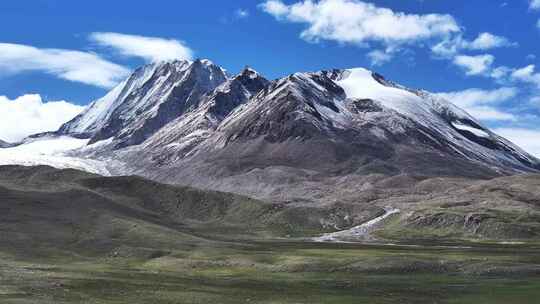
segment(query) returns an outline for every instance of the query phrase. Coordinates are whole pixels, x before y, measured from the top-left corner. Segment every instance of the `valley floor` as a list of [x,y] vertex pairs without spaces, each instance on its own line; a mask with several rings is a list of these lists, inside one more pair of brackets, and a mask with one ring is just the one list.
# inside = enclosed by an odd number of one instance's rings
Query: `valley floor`
[[240,243],[194,245],[169,251],[134,248],[112,252],[106,256],[90,258],[62,252],[48,252],[42,256],[28,256],[0,251],[0,303],[203,303],[465,303],[515,303],[537,303],[540,296],[540,245],[477,245],[461,247],[421,247],[285,242],[246,242]]
[[[467,210],[472,202],[445,200],[423,202],[425,208],[412,225],[401,225],[402,206],[361,214],[366,217],[362,224],[346,231],[345,236],[369,233],[398,245],[388,245],[310,241],[326,232],[309,224],[320,223],[320,213],[308,208],[288,209],[281,205],[256,200],[238,195],[162,184],[136,177],[102,177],[75,170],[59,170],[48,167],[0,166],[0,304],[95,304],[262,303],[343,303],[390,304],[415,303],[536,304],[540,298],[540,244],[538,236],[538,177],[509,177],[480,187],[478,202],[489,201],[491,206],[529,206],[513,213],[476,208]],[[495,231],[494,238],[473,238],[463,232],[464,223],[469,223],[479,233]],[[387,222],[382,230],[370,231],[383,220]],[[504,237],[503,230],[521,232]],[[498,196],[510,197],[516,200],[497,200]],[[329,234],[341,238],[343,232]],[[486,226],[479,226],[483,218]]]

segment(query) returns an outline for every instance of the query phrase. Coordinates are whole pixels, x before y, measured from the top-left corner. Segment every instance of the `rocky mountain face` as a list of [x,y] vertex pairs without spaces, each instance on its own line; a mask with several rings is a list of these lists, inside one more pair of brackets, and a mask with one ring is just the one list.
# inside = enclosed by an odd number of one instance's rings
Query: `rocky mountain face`
[[152,151],[152,154],[156,155],[155,160],[161,159],[166,162],[171,158],[177,158],[190,152],[205,140],[215,134],[222,121],[228,117],[232,112],[250,100],[250,98],[258,93],[268,86],[269,81],[262,77],[252,69],[246,68],[239,74],[227,80],[210,93],[202,97],[198,107],[191,110],[190,112],[180,116],[162,128],[152,136],[143,145],[145,150]]
[[194,62],[176,61],[149,65],[135,71],[132,76],[105,96],[91,104],[86,111],[61,127],[57,134],[89,139],[88,146],[70,155],[104,161],[113,174],[137,174],[165,182],[239,193],[274,201],[323,203],[354,200],[360,195],[355,189],[371,188],[382,176],[411,178],[418,181],[434,177],[459,177],[481,179],[540,170],[540,161],[489,130],[460,108],[426,91],[408,89],[365,69],[336,70],[311,73],[298,73],[270,82],[248,67],[236,76],[230,76],[220,67],[207,60],[198,60]]
[[11,144],[7,142],[0,140],[0,148],[6,148],[11,146]]
[[203,95],[212,91],[226,80],[225,71],[209,61],[199,60],[192,63],[185,61],[176,61],[149,65],[136,70],[130,78],[116,87],[106,96],[90,105],[88,109],[60,128],[59,133],[91,137],[90,144],[106,139],[113,138],[117,148],[140,144],[164,125],[187,112],[198,107]]

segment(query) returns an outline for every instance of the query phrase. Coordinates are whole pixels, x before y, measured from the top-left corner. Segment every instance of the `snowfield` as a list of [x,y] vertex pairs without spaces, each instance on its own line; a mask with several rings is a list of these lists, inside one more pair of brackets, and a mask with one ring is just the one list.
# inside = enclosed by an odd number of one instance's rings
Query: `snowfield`
[[[372,72],[363,68],[356,68],[345,70],[342,79],[335,82],[343,88],[348,98],[354,99],[358,98],[363,99],[371,99],[381,103],[385,107],[393,110],[412,119],[416,122],[431,128],[435,126],[439,129],[449,128],[447,123],[437,116],[433,114],[435,106],[434,101],[429,98],[423,98],[409,91],[404,88],[387,86],[380,84],[374,77]],[[469,119],[474,121],[474,118],[452,104],[444,100],[437,100],[437,103],[449,108],[460,117]]]
[[71,156],[68,153],[80,148],[85,147],[90,139],[81,139],[65,136],[60,137],[51,137],[31,140],[14,147],[0,149],[0,165],[19,165],[26,166],[45,165],[61,169],[72,168],[106,176],[110,174],[104,163],[100,161]]

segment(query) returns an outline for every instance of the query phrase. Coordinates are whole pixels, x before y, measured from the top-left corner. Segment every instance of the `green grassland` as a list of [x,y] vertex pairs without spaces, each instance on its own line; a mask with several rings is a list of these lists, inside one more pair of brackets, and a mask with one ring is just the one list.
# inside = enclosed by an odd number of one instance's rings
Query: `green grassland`
[[[398,245],[331,243],[312,243],[305,237],[323,233],[314,229],[318,211],[299,208],[291,211],[280,204],[267,203],[236,195],[160,184],[135,177],[102,178],[71,170],[56,170],[46,167],[27,168],[17,167],[0,167],[0,303],[16,304],[113,303],[315,303],[424,303],[537,304],[540,298],[540,244],[534,238],[517,243],[505,244],[498,240],[460,238],[451,224],[433,228],[433,234],[426,234],[425,229],[433,226],[411,225],[405,230],[397,218],[390,218],[385,230],[377,232],[388,240],[393,239]],[[415,236],[422,230],[423,239]]]
[[483,245],[470,248],[394,246],[277,242],[193,244],[189,246],[159,250],[124,246],[109,254],[91,257],[51,251],[46,255],[22,258],[18,255],[2,254],[0,261],[0,303],[7,303],[491,303],[537,303],[540,296],[540,248],[530,245]]

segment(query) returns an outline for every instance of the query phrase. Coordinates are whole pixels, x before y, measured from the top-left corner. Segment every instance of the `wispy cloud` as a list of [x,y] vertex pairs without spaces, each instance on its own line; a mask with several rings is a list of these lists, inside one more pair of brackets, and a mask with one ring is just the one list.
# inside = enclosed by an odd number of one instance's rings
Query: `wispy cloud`
[[[520,92],[517,88],[511,87],[504,87],[499,89],[489,90],[478,89],[476,88],[461,91],[442,93],[437,94],[437,95],[450,101],[462,108],[474,117],[491,125],[497,126],[493,131],[516,144],[533,155],[540,158],[540,129],[536,128],[538,117],[520,112],[514,113],[515,107],[510,107],[507,102],[516,98]],[[526,108],[533,106],[536,102],[540,103],[535,97],[527,104],[522,105]]]
[[468,75],[480,75],[488,73],[491,69],[491,67],[495,59],[493,55],[485,54],[483,55],[478,55],[474,56],[462,55],[456,56],[453,61],[454,64],[464,69],[467,76]]
[[504,87],[499,89],[491,90],[485,90],[476,88],[468,89],[463,91],[459,91],[437,94],[440,96],[448,99],[458,106],[463,107],[475,106],[476,105],[497,104],[508,100],[515,97],[518,93],[518,89],[511,87]]
[[271,0],[267,1],[264,1],[266,2],[260,4],[260,8],[261,8],[266,12],[272,15],[277,18],[282,18],[286,17],[289,12],[290,7],[286,5],[282,2],[280,1]]
[[492,121],[513,121],[517,119],[515,115],[506,111],[500,109],[496,106],[515,97],[516,97],[519,92],[516,88],[508,87],[491,90],[486,90],[474,88],[461,91],[442,93],[437,94],[437,95],[450,101],[467,111],[474,117],[481,120]]
[[437,56],[445,58],[451,58],[457,54],[464,51],[476,51],[480,50],[483,51],[497,48],[508,47],[513,47],[519,44],[512,42],[508,39],[504,37],[495,35],[487,32],[479,34],[475,39],[471,41],[464,39],[462,34],[459,34],[447,37],[433,46],[431,48],[432,52]]
[[128,75],[129,70],[122,66],[111,62],[93,53],[72,50],[58,49],[42,49],[27,45],[4,43],[0,43],[0,74],[13,74],[31,71],[40,71],[67,80],[107,88],[113,87],[117,82]]
[[193,56],[193,52],[184,42],[174,39],[168,39],[135,35],[131,35],[109,32],[95,32],[90,35],[90,39],[100,45],[103,46],[112,48],[120,53],[121,55],[131,57],[140,57],[150,62],[176,59],[185,60],[190,60]]
[[477,119],[485,121],[515,121],[518,119],[515,115],[502,110],[497,109],[493,107],[485,106],[477,106],[475,107],[471,107],[467,109],[468,113]]
[[494,131],[498,134],[508,139],[522,148],[526,151],[530,153],[540,159],[540,129],[511,128],[496,128]]
[[64,123],[70,120],[81,112],[85,108],[65,101],[53,101],[44,103],[40,95],[33,94],[31,95],[24,95],[12,100],[4,96],[0,96],[0,139],[10,142],[16,142],[32,134],[49,131],[55,131]]
[[250,14],[248,10],[246,9],[240,9],[236,10],[236,14],[235,12],[236,17],[241,19],[249,17]]
[[528,65],[528,66],[518,69],[512,71],[511,75],[511,79],[517,81],[519,81],[535,85],[538,88],[540,88],[540,73],[536,71],[535,65]]
[[535,10],[539,10],[540,8],[540,0],[530,0],[530,8]]
[[494,66],[495,56],[488,54],[483,55],[470,56],[466,55],[458,55],[454,57],[453,64],[460,67],[465,71],[466,75],[473,76],[481,76],[494,79],[497,83],[507,85],[511,84],[532,85],[534,90],[540,90],[540,72],[536,71],[536,66],[531,64],[521,68],[513,68],[505,66]]
[[370,60],[372,66],[377,66],[381,65],[392,60],[393,56],[392,52],[379,50],[373,50],[368,53],[367,56]]
[[470,42],[466,41],[463,42],[463,48],[473,50],[486,50],[490,49],[497,48],[512,46],[516,46],[518,44],[510,42],[507,38],[500,36],[494,35],[485,31],[484,33],[479,34],[477,38]]

